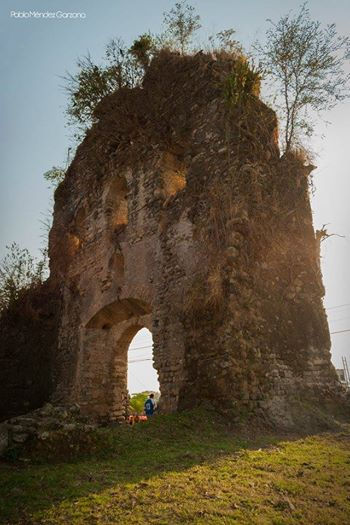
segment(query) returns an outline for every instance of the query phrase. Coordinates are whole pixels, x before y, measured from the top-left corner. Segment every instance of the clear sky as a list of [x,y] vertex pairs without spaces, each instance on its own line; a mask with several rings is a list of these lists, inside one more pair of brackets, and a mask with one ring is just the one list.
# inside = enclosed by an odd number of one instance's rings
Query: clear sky
[[131,342],[128,353],[128,389],[130,394],[148,390],[153,391],[159,391],[159,384],[156,371],[153,367],[152,360],[152,333],[147,329],[143,327],[135,336]]
[[[50,207],[50,191],[41,175],[54,165],[59,165],[64,162],[70,141],[65,116],[66,98],[61,77],[67,71],[74,72],[77,57],[90,52],[93,58],[99,59],[109,38],[120,35],[127,43],[148,29],[155,33],[161,30],[162,13],[169,10],[175,2],[166,0],[27,0],[2,0],[0,8],[1,67],[0,108],[1,123],[0,132],[1,185],[0,198],[0,258],[5,252],[5,246],[14,241],[36,254],[42,241],[40,219]],[[315,228],[327,223],[329,231],[346,236],[331,238],[322,245],[322,264],[326,293],[325,303],[329,317],[331,332],[350,329],[350,284],[349,151],[350,103],[340,106],[326,115],[330,126],[319,125],[313,145],[318,154],[315,180],[316,192],[312,199]],[[267,18],[277,19],[289,10],[298,8],[301,2],[293,0],[192,0],[201,17],[202,27],[199,38],[202,42],[212,33],[231,27],[236,29],[238,38],[247,49],[256,37],[263,38]],[[310,0],[309,5],[312,17],[324,23],[336,23],[339,34],[349,34],[350,0]],[[11,11],[41,11],[85,12],[85,19],[18,19],[10,16]],[[339,367],[342,355],[346,355],[350,364],[350,331],[332,335],[333,362]],[[140,335],[143,339],[147,345],[150,338]]]

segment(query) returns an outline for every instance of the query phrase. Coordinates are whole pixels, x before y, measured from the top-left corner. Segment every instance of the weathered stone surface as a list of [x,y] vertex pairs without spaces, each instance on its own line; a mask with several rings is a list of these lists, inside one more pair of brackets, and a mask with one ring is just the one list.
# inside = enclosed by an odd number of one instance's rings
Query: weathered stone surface
[[13,432],[12,437],[12,442],[16,444],[21,444],[25,443],[28,439],[29,437],[29,433],[25,432]]
[[8,430],[7,425],[5,424],[0,424],[0,456],[4,453],[7,448],[9,443]]
[[323,289],[319,267],[319,253],[314,233],[304,166],[296,157],[281,160],[276,143],[276,115],[253,96],[245,107],[229,110],[222,94],[222,86],[235,64],[226,60],[212,60],[209,56],[181,57],[171,55],[155,60],[146,76],[143,89],[117,93],[102,102],[96,113],[98,121],[81,146],[64,182],[57,191],[54,222],[50,237],[52,280],[64,285],[63,305],[57,359],[58,381],[56,399],[78,402],[84,413],[100,418],[116,420],[123,416],[127,399],[127,348],[132,338],[140,328],[147,327],[152,331],[154,343],[154,365],[158,372],[162,397],[161,406],[165,412],[193,406],[208,399],[222,406],[253,410],[265,399],[267,410],[279,420],[288,409],[288,398],[304,393],[322,395],[329,389],[336,395],[339,387],[330,359],[330,342],[326,316],[322,304]]
[[[81,145],[63,183],[56,190],[53,228],[50,233],[50,285],[61,297],[53,374],[56,387],[52,402],[67,406],[78,402],[82,413],[99,420],[123,420],[127,403],[127,353],[130,342],[139,329],[146,327],[153,331],[154,363],[160,382],[162,411],[168,412],[209,402],[241,412],[264,411],[277,421],[290,419],[289,402],[297,397],[319,399],[339,395],[339,384],[330,360],[330,341],[327,320],[321,299],[324,293],[319,264],[319,247],[313,229],[305,167],[296,156],[280,158],[276,141],[277,125],[275,114],[252,94],[238,106],[229,105],[222,92],[228,76],[236,74],[234,60],[201,55],[183,57],[162,53],[150,66],[141,89],[121,90],[103,100],[96,110],[96,122]],[[54,408],[46,407],[48,418]]]
[[33,439],[44,441],[51,439],[56,435],[66,436],[76,431],[84,433],[88,433],[95,429],[96,425],[93,422],[87,423],[87,418],[80,413],[80,407],[76,404],[69,406],[52,405],[48,403],[41,408],[37,409],[26,415],[13,418],[0,424],[0,456],[5,452],[8,446],[20,446]]
[[16,415],[23,414],[43,405],[52,393],[54,386],[52,359],[55,352],[55,346],[57,342],[57,334],[59,311],[59,290],[53,290],[48,282],[42,285],[34,287],[22,293],[17,301],[13,302],[8,310],[4,311],[0,317],[0,421]]

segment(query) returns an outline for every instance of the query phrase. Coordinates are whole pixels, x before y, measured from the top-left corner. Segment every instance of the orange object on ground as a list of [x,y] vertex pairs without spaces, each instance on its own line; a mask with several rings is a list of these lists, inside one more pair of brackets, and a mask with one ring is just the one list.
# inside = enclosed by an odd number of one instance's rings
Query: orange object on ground
[[135,414],[137,415],[130,415],[128,419],[128,423],[131,425],[132,425],[141,421],[147,421],[147,419],[148,419],[146,415],[139,415]]

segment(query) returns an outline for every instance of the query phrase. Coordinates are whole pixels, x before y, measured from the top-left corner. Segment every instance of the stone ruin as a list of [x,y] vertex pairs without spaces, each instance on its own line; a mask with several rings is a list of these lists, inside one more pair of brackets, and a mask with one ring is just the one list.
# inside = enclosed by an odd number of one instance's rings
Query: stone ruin
[[127,355],[130,341],[143,326],[152,331],[154,364],[159,377],[162,411],[171,412],[210,403],[238,414],[254,412],[281,422],[292,418],[294,404],[308,400],[318,402],[339,396],[340,388],[330,357],[330,336],[322,299],[324,291],[320,269],[319,245],[313,228],[308,179],[310,169],[297,152],[281,158],[277,142],[277,122],[274,112],[259,100],[255,87],[231,97],[226,83],[235,76],[236,61],[224,56],[215,57],[201,53],[184,57],[164,52],[152,61],[141,88],[123,89],[105,98],[96,109],[96,122],[80,146],[64,180],[55,192],[54,223],[50,235],[50,288],[57,296],[57,334],[51,347],[52,401],[61,405],[77,403],[83,413],[99,420],[123,420],[127,406]]

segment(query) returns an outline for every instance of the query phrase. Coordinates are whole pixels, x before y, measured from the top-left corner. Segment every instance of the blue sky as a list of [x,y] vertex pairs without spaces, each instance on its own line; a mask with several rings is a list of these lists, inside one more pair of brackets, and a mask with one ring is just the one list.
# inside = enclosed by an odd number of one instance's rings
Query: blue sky
[[[63,164],[70,141],[65,116],[66,98],[61,77],[67,71],[74,71],[77,57],[89,52],[97,61],[102,55],[105,43],[113,36],[120,36],[128,43],[135,37],[146,30],[161,31],[162,12],[170,9],[174,2],[166,0],[130,0],[2,0],[0,8],[1,69],[0,106],[1,125],[0,130],[1,187],[0,198],[0,257],[4,254],[6,245],[14,241],[36,254],[42,241],[40,219],[50,207],[50,191],[42,176],[51,166]],[[350,115],[350,104],[346,103],[325,115],[332,125],[319,124],[313,146],[319,155],[316,161],[318,168],[315,174],[316,193],[312,200],[315,228],[329,222],[328,230],[346,237],[333,237],[324,243],[322,253],[322,265],[327,293],[325,301],[329,315],[331,332],[350,328],[350,306],[337,308],[331,307],[350,303],[350,244],[348,143]],[[247,48],[256,37],[263,38],[267,18],[276,19],[289,10],[298,8],[300,3],[292,0],[201,0],[192,2],[201,16],[202,29],[198,40],[204,41],[210,34],[229,27],[236,28],[238,38]],[[335,22],[340,34],[349,34],[350,4],[349,0],[310,0],[309,5],[312,17],[324,23]],[[22,10],[84,12],[87,18],[74,20],[15,19],[10,17],[10,12]],[[350,333],[333,334],[333,358],[336,365],[340,365],[340,356],[345,354],[350,362]],[[318,138],[324,132],[325,139]]]

